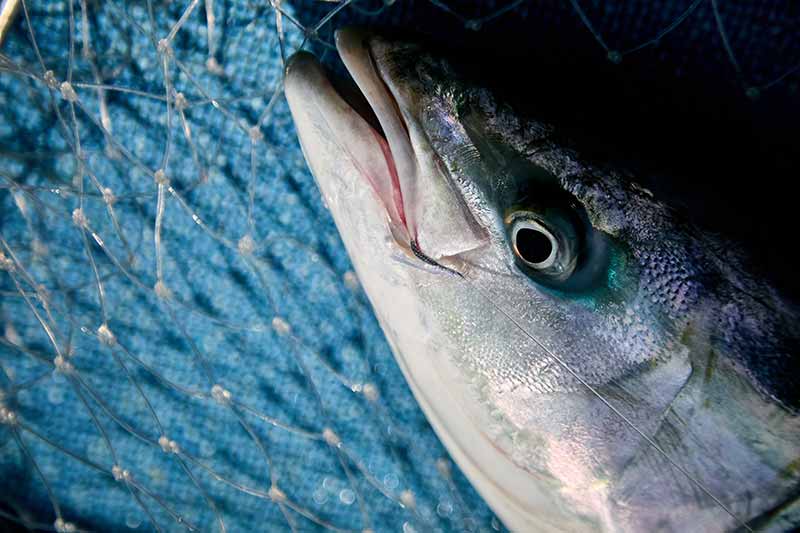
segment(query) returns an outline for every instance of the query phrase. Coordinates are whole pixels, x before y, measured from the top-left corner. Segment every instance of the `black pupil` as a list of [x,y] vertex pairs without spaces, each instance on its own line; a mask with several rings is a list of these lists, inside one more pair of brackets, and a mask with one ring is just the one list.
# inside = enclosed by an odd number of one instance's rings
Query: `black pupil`
[[516,246],[518,253],[523,260],[532,264],[537,264],[546,260],[550,255],[552,251],[552,244],[549,238],[542,232],[538,230],[526,228],[521,228],[516,233]]

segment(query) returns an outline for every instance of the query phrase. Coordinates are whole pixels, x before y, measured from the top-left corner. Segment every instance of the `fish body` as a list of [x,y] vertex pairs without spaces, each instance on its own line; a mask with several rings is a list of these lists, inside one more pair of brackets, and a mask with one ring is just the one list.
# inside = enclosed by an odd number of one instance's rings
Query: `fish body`
[[431,424],[459,466],[506,525],[513,531],[719,531],[753,528],[787,529],[796,524],[800,447],[795,354],[800,336],[797,307],[766,281],[752,272],[734,244],[689,222],[630,174],[584,159],[579,151],[561,142],[555,127],[520,115],[488,89],[465,80],[448,62],[419,45],[346,30],[337,33],[337,49],[373,114],[360,114],[338,94],[315,58],[300,52],[287,67],[285,89],[304,153],[398,363]]

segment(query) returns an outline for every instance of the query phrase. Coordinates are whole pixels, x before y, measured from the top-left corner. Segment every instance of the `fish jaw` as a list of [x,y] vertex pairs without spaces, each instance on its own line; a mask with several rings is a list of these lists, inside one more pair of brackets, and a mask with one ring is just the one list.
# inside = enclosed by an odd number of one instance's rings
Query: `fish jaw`
[[541,480],[516,464],[484,431],[492,422],[487,405],[476,400],[462,371],[453,364],[455,356],[434,329],[435,318],[419,296],[419,285],[438,284],[440,291],[464,291],[461,280],[438,269],[427,267],[408,251],[413,233],[400,215],[403,210],[394,201],[398,196],[387,184],[391,179],[384,150],[375,130],[340,98],[325,76],[318,62],[308,54],[302,53],[292,58],[287,68],[285,90],[303,151],[326,204],[331,213],[360,280],[392,349],[399,366],[428,420],[455,461],[506,526],[515,531],[562,531],[576,528],[578,519],[553,493],[543,490]]
[[[292,57],[287,67],[285,82],[286,94],[298,132],[301,146],[306,159],[327,202],[334,203],[333,194],[355,195],[368,193],[370,188],[376,197],[361,203],[382,205],[384,215],[373,220],[373,225],[387,217],[390,233],[397,234],[398,242],[408,242],[410,237],[406,223],[394,159],[391,155],[386,140],[341,98],[328,80],[316,58],[308,53],[300,52]],[[335,182],[336,186],[323,187],[323,182]]]

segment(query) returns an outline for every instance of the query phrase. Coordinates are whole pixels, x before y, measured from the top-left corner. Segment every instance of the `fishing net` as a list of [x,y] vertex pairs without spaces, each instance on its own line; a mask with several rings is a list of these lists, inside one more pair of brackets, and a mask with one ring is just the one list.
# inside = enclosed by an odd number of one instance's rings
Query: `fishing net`
[[[795,96],[798,42],[789,25],[792,7],[778,3],[765,13],[719,1],[670,2],[642,20],[640,2],[623,2],[608,8],[592,2],[551,3],[381,2],[116,1],[41,1],[22,1],[0,51],[0,517],[8,527],[49,530],[411,531],[499,531],[504,529],[450,460],[417,406],[387,346],[301,154],[282,89],[283,64],[294,50],[310,47],[334,66],[332,31],[343,22],[401,24],[420,19],[427,30],[458,42],[485,38],[502,47],[505,28],[533,23],[575,33],[574,44],[611,63],[660,58],[681,78],[701,69],[725,81],[723,90],[752,99]],[[788,62],[757,62],[767,52]]]

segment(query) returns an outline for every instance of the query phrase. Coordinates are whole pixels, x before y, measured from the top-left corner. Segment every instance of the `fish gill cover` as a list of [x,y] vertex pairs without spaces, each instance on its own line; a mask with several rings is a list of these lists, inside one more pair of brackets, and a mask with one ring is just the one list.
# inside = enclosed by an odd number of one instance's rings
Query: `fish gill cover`
[[672,2],[506,2],[404,1],[283,2],[26,0],[18,2],[18,14],[0,50],[0,453],[0,523],[32,529],[80,530],[379,531],[495,531],[503,528],[452,463],[412,398],[375,320],[301,154],[282,90],[283,65],[293,50],[311,48],[332,61],[332,31],[344,22],[414,27],[445,41],[505,49],[554,43],[604,65],[664,66],[676,80],[690,79],[737,106],[759,105],[765,132],[797,110],[797,6],[790,2],[736,3],[720,0]]

